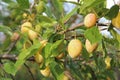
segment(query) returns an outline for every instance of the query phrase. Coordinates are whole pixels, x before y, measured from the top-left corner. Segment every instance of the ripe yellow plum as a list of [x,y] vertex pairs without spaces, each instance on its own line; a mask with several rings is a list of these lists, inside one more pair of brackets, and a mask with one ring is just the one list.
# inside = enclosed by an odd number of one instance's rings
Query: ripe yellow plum
[[112,19],[112,23],[114,26],[115,27],[119,29],[120,29],[120,11],[116,17]]
[[64,74],[63,80],[69,80],[69,78],[65,75]]
[[80,40],[76,39],[73,39],[69,42],[68,47],[68,52],[71,58],[75,58],[79,56],[81,54],[82,48],[82,44]]
[[93,51],[97,49],[98,43],[91,44],[89,40],[87,38],[85,44],[86,50],[90,53],[94,52]]
[[32,40],[33,40],[37,38],[38,36],[36,32],[32,30],[30,30],[28,31],[28,35],[31,41]]
[[40,70],[41,74],[46,77],[49,77],[50,73],[50,70],[48,65],[44,70]]
[[40,52],[37,52],[34,57],[36,62],[39,64],[42,63],[43,59],[42,55],[40,54],[38,53]]
[[112,59],[112,57],[111,59],[108,55],[105,59],[106,69],[110,69],[111,65],[110,63]]
[[55,58],[59,59],[63,58],[64,54],[65,53],[62,53],[60,54]]
[[40,41],[41,45],[39,49],[40,55],[42,51],[42,50],[45,46],[47,44],[47,40],[44,40]]
[[32,28],[32,24],[30,22],[26,22],[22,24],[21,27],[21,32],[24,33],[29,31],[29,28]]
[[84,19],[84,24],[87,28],[91,28],[92,27],[96,24],[97,18],[95,14],[94,13],[90,13],[86,15]]

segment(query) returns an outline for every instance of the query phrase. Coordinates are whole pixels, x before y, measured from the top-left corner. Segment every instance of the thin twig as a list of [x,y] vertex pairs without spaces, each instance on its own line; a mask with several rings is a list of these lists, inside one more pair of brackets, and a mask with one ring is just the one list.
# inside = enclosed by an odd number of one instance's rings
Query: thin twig
[[5,54],[9,54],[12,49],[13,49],[20,37],[19,35],[16,40],[10,44],[10,46],[8,48],[7,52],[3,53]]
[[31,76],[33,80],[35,80],[35,79],[29,67],[25,62],[24,65],[27,69]]
[[12,50],[15,45],[17,41],[13,41],[15,42],[12,42],[8,48],[7,52],[3,53],[5,54],[9,54],[11,50]]
[[120,52],[120,50],[115,51],[118,52]]
[[71,27],[64,31],[61,31],[60,34],[63,34],[69,31],[71,31],[79,27],[84,25],[82,21],[81,23],[78,24],[72,27]]
[[69,28],[68,31],[74,30],[75,29],[79,27],[84,25],[84,23],[82,22],[74,26]]
[[104,29],[100,29],[100,31],[107,30],[109,29],[107,28],[102,28]]
[[[69,36],[71,37],[66,37],[65,40],[68,40],[74,38],[76,36]],[[77,35],[76,37],[85,37],[84,34],[79,34],[81,35]]]
[[35,5],[35,0],[31,3],[30,7],[30,11],[32,11],[32,9]]
[[91,72],[91,73],[93,80],[98,80],[95,73],[92,68],[90,68]]
[[72,76],[72,75],[69,70],[65,70],[67,71],[64,71],[64,73],[69,79],[70,80],[75,80]]

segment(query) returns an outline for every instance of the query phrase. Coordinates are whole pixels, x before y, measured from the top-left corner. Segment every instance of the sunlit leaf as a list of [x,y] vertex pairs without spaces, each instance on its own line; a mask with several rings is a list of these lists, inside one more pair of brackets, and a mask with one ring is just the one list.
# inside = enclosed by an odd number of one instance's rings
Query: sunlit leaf
[[95,27],[97,26],[93,27],[89,29],[88,28],[85,32],[85,36],[91,43],[95,43],[101,41],[102,40],[102,36],[99,31],[97,27]]
[[44,54],[42,55],[46,58],[50,57],[51,54],[50,49],[51,45],[52,47],[52,43],[48,43],[48,45],[47,43],[44,49]]
[[16,66],[15,68],[14,63],[10,62],[9,63],[5,63],[4,66],[4,70],[8,73],[10,74],[15,75],[16,71]]

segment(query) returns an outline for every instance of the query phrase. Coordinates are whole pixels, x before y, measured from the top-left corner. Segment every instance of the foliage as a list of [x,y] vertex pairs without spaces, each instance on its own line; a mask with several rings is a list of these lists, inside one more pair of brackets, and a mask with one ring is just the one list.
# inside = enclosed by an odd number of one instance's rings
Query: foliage
[[[81,0],[78,2],[74,2],[62,0],[35,0],[32,3],[28,0],[0,0],[1,1],[8,5],[7,6],[7,7],[9,14],[8,16],[0,16],[1,19],[2,17],[2,25],[0,25],[0,31],[4,32],[7,38],[6,39],[0,46],[1,50],[0,51],[0,79],[5,80],[13,80],[17,78],[16,80],[26,80],[25,78],[24,77],[20,79],[19,75],[29,73],[32,78],[33,79],[29,79],[27,76],[28,80],[39,80],[39,79],[44,80],[67,80],[69,79],[64,79],[64,76],[66,76],[71,80],[75,79],[76,80],[116,80],[117,75],[116,77],[117,72],[115,70],[119,70],[120,68],[120,34],[116,31],[117,27],[116,29],[111,23],[108,25],[106,25],[107,29],[106,30],[111,33],[112,39],[108,36],[103,35],[100,33],[99,24],[101,23],[98,23],[100,18],[104,17],[108,19],[108,20],[112,20],[115,16],[116,17],[119,11],[119,7],[116,3],[111,9],[106,9],[106,0]],[[82,43],[82,53],[79,57],[72,59],[69,55],[67,49],[68,44],[71,40],[76,38],[79,39]],[[77,16],[85,16],[90,13],[95,13],[93,14],[97,15],[98,20],[95,25],[91,28],[86,28],[85,25],[80,25],[83,21],[83,19],[79,19],[79,17]],[[29,39],[29,34],[28,36],[27,32],[23,33],[21,31],[21,25],[26,22],[28,22],[32,23],[32,28],[26,27],[28,28],[36,33],[37,37],[37,38],[32,39],[34,40]],[[91,53],[87,52],[85,45],[85,40],[88,39],[91,43],[91,44],[95,43],[99,43],[98,46],[97,50],[96,50]],[[64,3],[70,3],[75,5],[77,6],[68,13],[66,13],[64,7]],[[45,69],[46,66],[49,66],[51,72],[49,77],[44,77],[39,71]],[[38,52],[42,55],[44,59],[42,63],[37,63],[34,59],[34,55]],[[19,35],[19,38],[16,39],[18,40],[12,41],[11,38],[16,31]],[[105,59],[109,57],[110,59],[109,63],[111,68],[107,68],[107,63],[106,65]],[[64,56],[60,59],[56,59],[59,54],[64,53]],[[28,69],[28,73],[21,69],[23,67]],[[75,22],[78,18],[80,23],[76,24]],[[42,43],[43,39],[47,41],[47,43]],[[12,57],[10,56],[6,56],[8,55],[12,55]]]

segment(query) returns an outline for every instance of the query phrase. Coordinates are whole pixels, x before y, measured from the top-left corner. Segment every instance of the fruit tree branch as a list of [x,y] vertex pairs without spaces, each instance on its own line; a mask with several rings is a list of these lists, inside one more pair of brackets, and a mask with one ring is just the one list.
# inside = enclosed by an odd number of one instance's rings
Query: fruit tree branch
[[11,39],[12,40],[13,39],[12,43],[8,46],[7,50],[8,51],[3,54],[9,54],[12,49],[13,49],[20,37],[21,36],[17,33],[13,33],[13,35]]
[[[0,55],[0,60],[4,60],[7,59],[5,60],[17,61],[18,59],[19,58],[15,55],[7,54],[3,54],[5,55]],[[31,57],[26,60],[28,61],[35,61],[33,57]]]
[[[84,23],[82,22],[74,26],[69,28],[66,30],[60,32],[60,34],[64,34],[65,33],[73,30],[80,27],[80,26],[84,26]],[[108,25],[100,23],[97,23],[97,26],[108,26]]]
[[13,48],[17,42],[17,39],[16,41],[12,42],[8,48],[7,52],[3,53],[5,54],[9,54],[10,52]]
[[66,30],[60,32],[60,34],[63,34],[69,31],[71,31],[79,27],[84,25],[83,22],[80,23],[74,26],[69,28]]
[[35,80],[35,79],[29,67],[25,62],[24,65],[27,69],[31,76],[33,80]]

